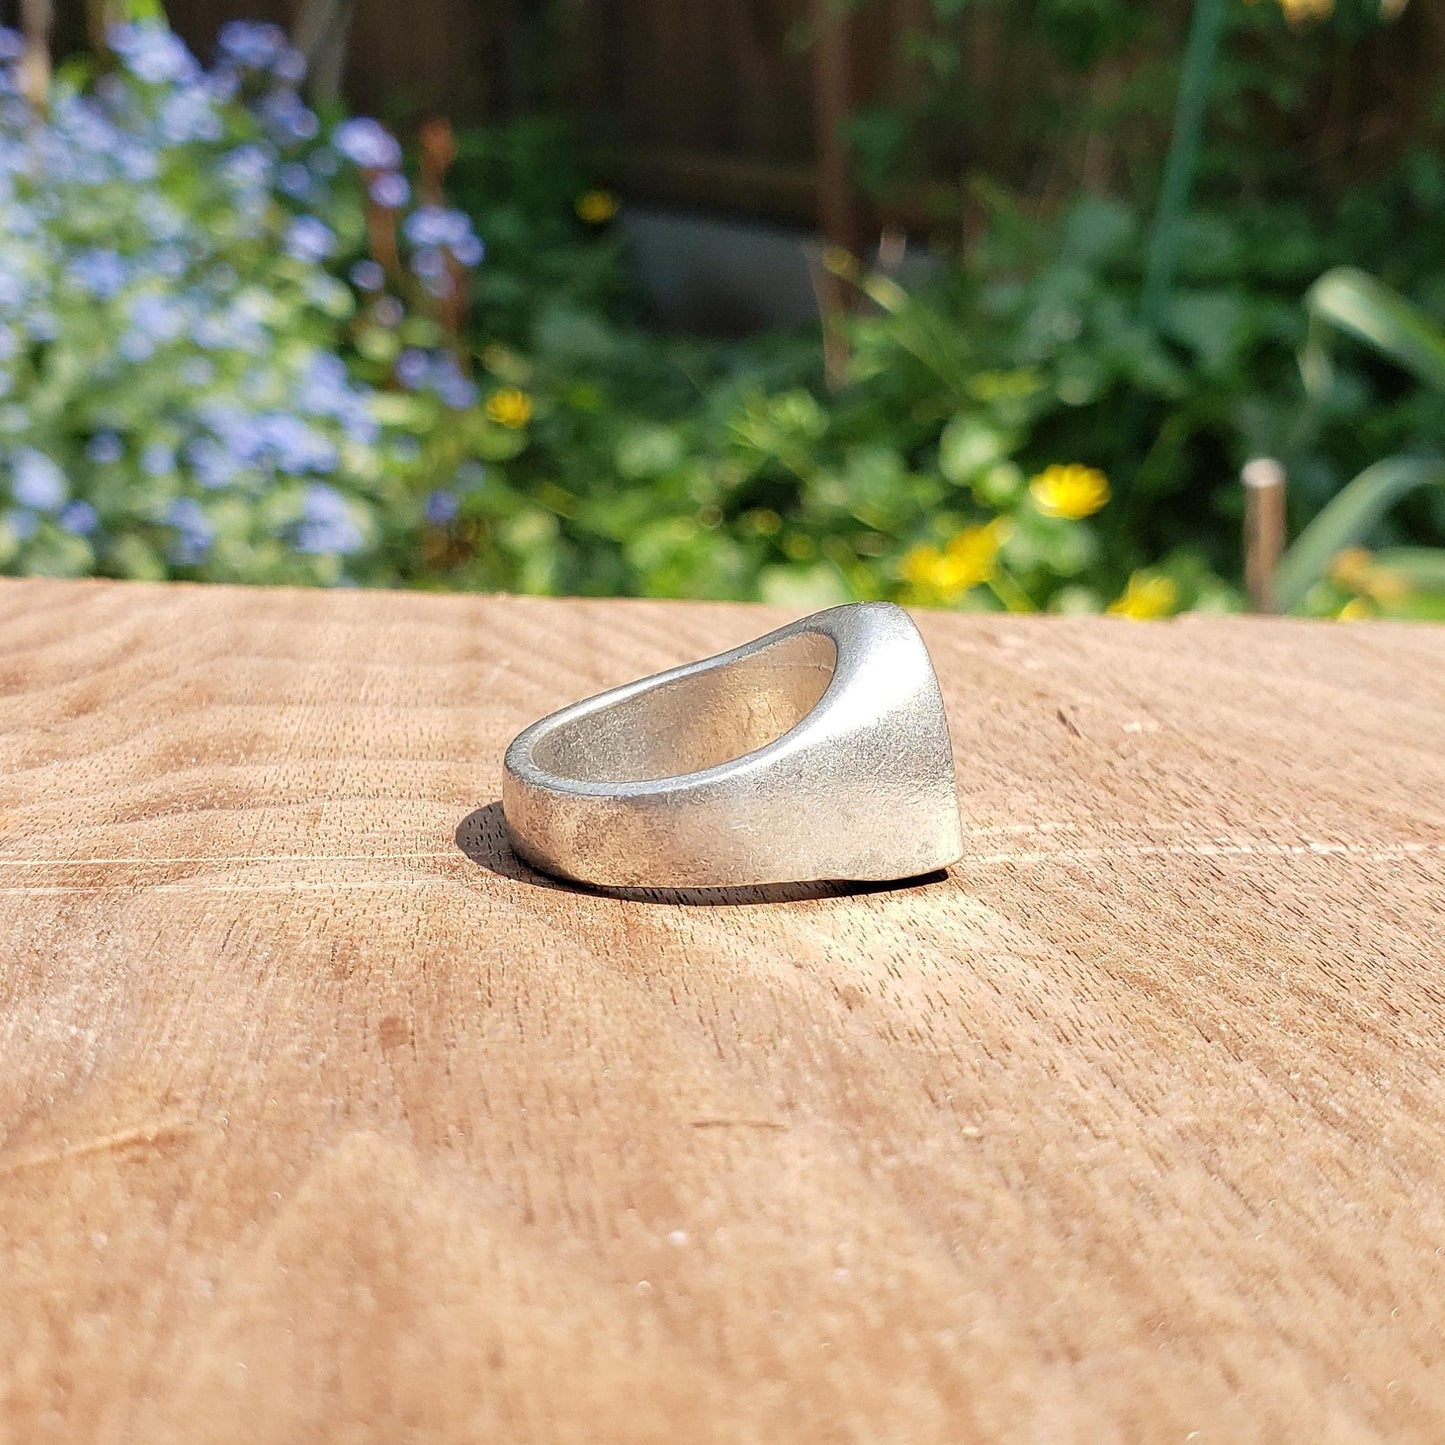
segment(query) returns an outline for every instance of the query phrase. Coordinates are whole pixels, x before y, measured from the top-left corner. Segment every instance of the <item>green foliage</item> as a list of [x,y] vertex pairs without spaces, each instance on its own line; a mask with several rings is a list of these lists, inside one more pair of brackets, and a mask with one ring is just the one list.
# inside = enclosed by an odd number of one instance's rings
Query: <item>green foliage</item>
[[1149,245],[1142,291],[1144,314],[1157,323],[1169,296],[1177,265],[1182,226],[1192,191],[1202,143],[1204,121],[1221,37],[1228,11],[1226,0],[1195,0],[1186,48],[1172,134],[1165,161],[1160,193]]
[[[1283,609],[1338,606],[1340,590],[1373,604],[1377,610],[1415,615],[1445,616],[1445,549],[1396,549],[1384,555],[1393,560],[1370,561],[1361,549],[1376,534],[1380,521],[1406,496],[1428,487],[1445,487],[1445,460],[1397,456],[1370,465],[1328,502],[1282,558],[1275,575],[1276,599]],[[1315,392],[1329,392],[1335,380],[1322,329],[1330,326],[1368,346],[1424,382],[1437,396],[1445,394],[1445,328],[1393,291],[1359,271],[1339,267],[1320,278],[1307,295],[1307,307],[1317,328],[1305,356],[1304,372]]]
[[500,127],[462,131],[457,138],[457,158],[446,179],[449,200],[469,215],[487,244],[487,263],[472,280],[472,312],[485,319],[487,339],[514,346],[526,342],[540,307],[559,307],[609,316],[624,316],[630,307],[618,236],[606,223],[589,224],[577,215],[578,203],[587,197],[616,201],[593,189],[594,182],[574,128],[554,117],[528,117]]
[[[1368,275],[1350,268],[1338,268],[1321,277],[1306,296],[1306,308],[1313,317],[1376,349],[1436,390],[1445,391],[1445,331],[1417,308]],[[1328,364],[1327,355],[1319,345],[1310,360],[1314,369]]]
[[[953,182],[983,177],[1024,197],[1050,199],[1102,187],[1152,213],[1161,185],[1176,104],[1206,116],[1196,162],[1177,171],[1198,174],[1201,193],[1214,203],[1269,193],[1338,201],[1341,176],[1364,181],[1378,170],[1379,136],[1413,134],[1425,143],[1437,122],[1422,124],[1406,93],[1371,101],[1367,124],[1342,144],[1340,103],[1353,104],[1339,75],[1378,64],[1377,42],[1402,7],[1373,0],[1206,0],[1167,0],[1145,5],[1111,0],[934,0],[923,23],[898,35],[890,94],[863,103],[850,125],[857,176],[869,194],[912,215],[923,192],[933,221],[967,221],[967,192]],[[1178,149],[1193,151],[1192,124],[1172,131]],[[1220,32],[1225,38],[1214,63],[1208,53]],[[1195,46],[1184,45],[1193,13]]]
[[[1285,463],[1300,540],[1281,574],[1281,593],[1306,610],[1428,614],[1440,568],[1428,544],[1445,538],[1444,488],[1422,487],[1445,417],[1440,381],[1445,349],[1429,311],[1445,300],[1445,276],[1429,238],[1445,223],[1445,165],[1424,150],[1329,208],[1303,195],[1215,202],[1207,152],[1201,202],[1179,218],[1177,282],[1150,322],[1140,315],[1152,203],[1082,194],[1046,213],[979,179],[969,189],[978,239],[936,275],[915,284],[830,258],[857,293],[845,386],[828,390],[815,331],[725,344],[649,333],[627,283],[621,234],[571,132],[549,120],[460,135],[449,167],[435,160],[451,143],[423,137],[413,174],[439,182],[487,240],[487,259],[464,279],[424,230],[471,237],[458,212],[429,206],[418,224],[368,198],[338,130],[274,139],[272,112],[307,130],[316,118],[207,90],[198,133],[171,95],[207,84],[186,68],[178,85],[120,75],[138,140],[158,164],[139,179],[113,172],[127,152],[102,137],[100,179],[25,162],[31,119],[21,113],[6,161],[11,219],[0,290],[0,567],[6,570],[768,600],[799,608],[874,596],[938,606],[1116,612],[1138,617],[1239,607],[1240,466],[1261,453]],[[94,148],[87,76],[61,80],[50,124],[75,127],[55,158]],[[1070,44],[1084,65],[1116,23],[1144,31],[1155,22],[1102,4],[1078,6]],[[1364,275],[1331,270],[1345,263],[1375,271],[1425,301],[1417,312]],[[240,194],[251,144],[266,152],[259,192]],[[1327,329],[1368,344],[1325,351]],[[215,322],[255,323],[219,345]]]
[[[1369,540],[1376,524],[1397,501],[1421,487],[1445,485],[1445,463],[1397,458],[1375,463],[1353,480],[1319,513],[1281,559],[1275,574],[1275,598],[1282,611],[1294,611],[1306,602],[1310,589],[1324,578],[1338,555]],[[1421,548],[1413,553],[1408,571],[1414,578],[1431,578],[1436,570],[1423,562],[1428,552]],[[1445,563],[1445,549],[1438,554]]]

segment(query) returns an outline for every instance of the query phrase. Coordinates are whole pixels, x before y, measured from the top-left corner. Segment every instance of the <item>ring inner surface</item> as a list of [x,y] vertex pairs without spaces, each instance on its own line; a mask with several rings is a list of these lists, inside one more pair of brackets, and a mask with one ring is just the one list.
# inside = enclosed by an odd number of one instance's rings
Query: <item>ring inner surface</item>
[[538,766],[554,775],[584,782],[637,782],[658,780],[700,771],[742,756],[775,741],[804,718],[820,700],[836,670],[837,650],[832,638],[820,633],[802,633],[778,642],[746,658],[662,683],[624,700],[563,724],[535,744],[532,757]]

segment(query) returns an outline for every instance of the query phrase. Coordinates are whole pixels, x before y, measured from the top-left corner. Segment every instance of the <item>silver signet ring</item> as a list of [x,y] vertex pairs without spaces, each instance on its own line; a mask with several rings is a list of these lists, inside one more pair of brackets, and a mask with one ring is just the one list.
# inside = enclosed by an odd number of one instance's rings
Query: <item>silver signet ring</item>
[[905,610],[890,603],[866,602],[821,611],[733,650],[623,685],[567,707],[522,730],[505,753],[503,807],[511,843],[521,859],[546,872],[604,887],[700,888],[836,880],[894,880],[933,872],[957,860],[963,848],[952,753],[940,687],[923,639]]

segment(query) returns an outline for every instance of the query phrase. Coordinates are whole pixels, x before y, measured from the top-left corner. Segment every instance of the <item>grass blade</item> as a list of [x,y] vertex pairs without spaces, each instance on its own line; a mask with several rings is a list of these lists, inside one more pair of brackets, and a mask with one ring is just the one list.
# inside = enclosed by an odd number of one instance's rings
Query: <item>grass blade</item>
[[1423,485],[1445,484],[1445,463],[1435,460],[1392,458],[1371,465],[1338,493],[1314,519],[1283,556],[1274,577],[1274,600],[1280,611],[1290,612],[1299,606],[1308,590],[1325,575],[1334,557],[1345,548],[1364,544],[1375,524],[1397,501]]
[[1445,391],[1445,331],[1426,313],[1364,272],[1349,268],[1337,268],[1320,277],[1306,295],[1306,306],[1309,313],[1372,347],[1437,390]]

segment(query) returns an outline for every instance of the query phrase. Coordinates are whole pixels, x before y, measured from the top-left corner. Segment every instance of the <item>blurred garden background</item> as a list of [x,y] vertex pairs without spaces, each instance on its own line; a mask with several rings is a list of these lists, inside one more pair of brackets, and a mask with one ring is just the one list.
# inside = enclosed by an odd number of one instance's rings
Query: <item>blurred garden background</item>
[[1187,609],[1445,618],[1445,14],[1429,0],[416,0],[171,0],[3,0],[0,27],[0,573],[768,600],[799,609],[879,596],[925,606],[1166,616]]

